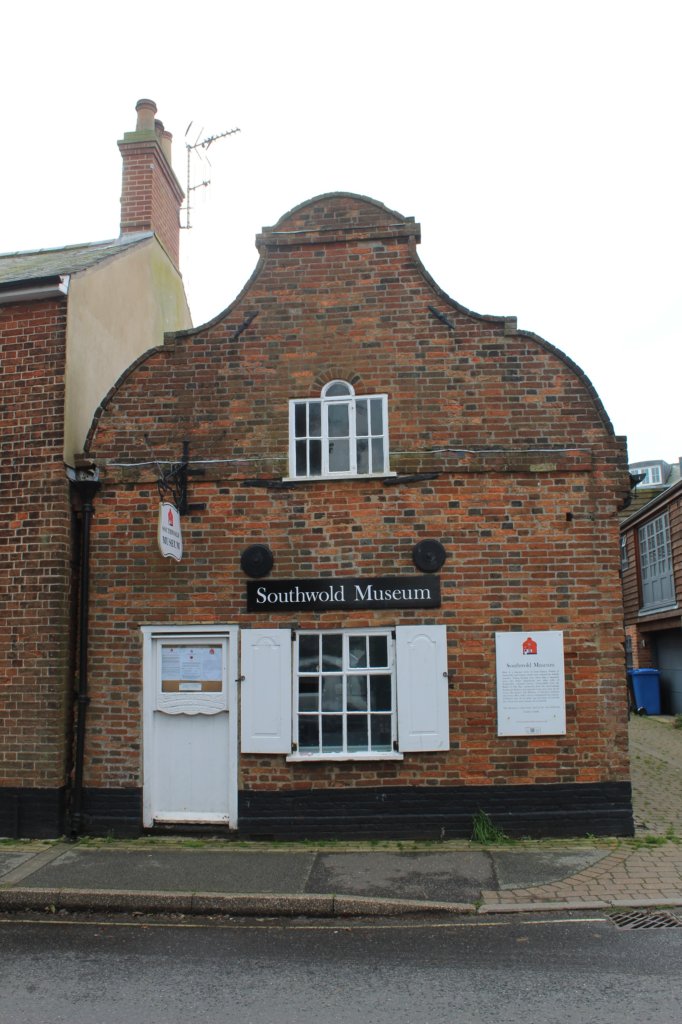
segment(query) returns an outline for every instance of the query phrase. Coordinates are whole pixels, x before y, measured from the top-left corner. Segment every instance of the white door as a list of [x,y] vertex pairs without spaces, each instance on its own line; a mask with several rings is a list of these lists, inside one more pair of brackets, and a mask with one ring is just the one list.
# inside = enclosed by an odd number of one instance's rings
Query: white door
[[237,768],[236,763],[236,717],[232,690],[235,678],[236,638],[234,630],[208,631],[204,628],[198,631],[145,630],[144,822],[146,827],[164,823],[196,823],[236,825]]

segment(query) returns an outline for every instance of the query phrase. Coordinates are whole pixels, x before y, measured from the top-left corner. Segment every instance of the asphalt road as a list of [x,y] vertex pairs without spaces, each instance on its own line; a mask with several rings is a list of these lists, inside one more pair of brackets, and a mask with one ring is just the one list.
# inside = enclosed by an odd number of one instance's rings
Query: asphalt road
[[187,920],[169,924],[150,919],[82,922],[65,919],[0,921],[0,1024],[204,1024],[308,1024],[403,1024],[499,1024],[613,1024],[678,1024],[682,1002],[682,929],[622,931],[600,914],[581,917],[464,919],[435,922],[307,922],[261,921],[216,923]]

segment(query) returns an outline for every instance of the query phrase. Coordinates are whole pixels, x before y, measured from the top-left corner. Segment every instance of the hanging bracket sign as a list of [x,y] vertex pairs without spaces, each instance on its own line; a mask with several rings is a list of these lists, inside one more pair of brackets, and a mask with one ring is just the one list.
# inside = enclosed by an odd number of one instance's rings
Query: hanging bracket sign
[[178,561],[182,560],[183,546],[181,530],[180,515],[177,509],[173,504],[166,502],[161,502],[159,508],[158,537],[159,550],[163,557],[170,557]]

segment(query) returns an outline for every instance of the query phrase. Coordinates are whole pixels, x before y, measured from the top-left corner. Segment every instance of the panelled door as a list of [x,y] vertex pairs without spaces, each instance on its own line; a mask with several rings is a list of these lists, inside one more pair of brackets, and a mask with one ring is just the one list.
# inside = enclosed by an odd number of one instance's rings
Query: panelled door
[[189,628],[185,631],[162,629],[155,631],[145,627],[144,826],[171,823],[219,824],[236,826],[237,771],[235,682],[236,678],[236,629]]

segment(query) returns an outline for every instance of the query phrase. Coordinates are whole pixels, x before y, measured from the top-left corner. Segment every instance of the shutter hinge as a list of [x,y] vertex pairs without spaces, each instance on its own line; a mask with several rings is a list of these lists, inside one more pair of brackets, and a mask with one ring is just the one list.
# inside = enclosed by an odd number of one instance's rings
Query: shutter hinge
[[398,744],[398,740],[394,739],[392,744],[394,752],[398,752],[399,750]]
[[396,630],[394,629],[392,630],[391,631],[391,635],[392,639],[396,640]]
[[293,741],[292,744],[292,751],[297,752],[298,750],[298,745],[296,741]]

